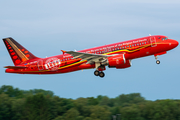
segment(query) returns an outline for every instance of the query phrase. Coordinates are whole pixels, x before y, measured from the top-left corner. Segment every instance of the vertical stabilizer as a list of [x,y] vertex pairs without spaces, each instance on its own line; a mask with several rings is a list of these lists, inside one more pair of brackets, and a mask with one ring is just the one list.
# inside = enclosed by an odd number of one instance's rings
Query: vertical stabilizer
[[11,37],[9,38],[4,38],[3,40],[9,53],[14,64],[14,65],[18,65],[21,64],[21,63],[31,59],[38,58],[35,56],[25,48],[17,42],[12,38]]

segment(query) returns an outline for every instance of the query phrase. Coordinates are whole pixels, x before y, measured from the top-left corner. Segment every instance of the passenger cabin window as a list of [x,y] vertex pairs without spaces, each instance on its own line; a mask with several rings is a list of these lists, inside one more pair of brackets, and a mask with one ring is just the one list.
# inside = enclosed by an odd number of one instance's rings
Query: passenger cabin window
[[166,40],[169,38],[165,37],[165,41]]

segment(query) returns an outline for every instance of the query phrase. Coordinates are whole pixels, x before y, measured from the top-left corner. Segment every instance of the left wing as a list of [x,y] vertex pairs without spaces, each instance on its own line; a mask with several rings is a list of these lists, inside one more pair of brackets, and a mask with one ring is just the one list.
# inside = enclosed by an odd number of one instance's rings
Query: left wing
[[74,59],[79,58],[81,58],[83,60],[81,61],[86,60],[88,61],[87,64],[90,63],[97,62],[101,62],[105,60],[106,60],[106,58],[113,56],[111,55],[94,54],[86,53],[71,51],[66,51],[60,50],[64,53],[67,53],[73,56]]

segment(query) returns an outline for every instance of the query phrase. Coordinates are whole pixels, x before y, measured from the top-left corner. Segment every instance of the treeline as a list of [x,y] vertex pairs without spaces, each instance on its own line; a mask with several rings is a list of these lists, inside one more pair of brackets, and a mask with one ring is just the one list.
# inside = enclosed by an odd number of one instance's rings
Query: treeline
[[128,95],[122,94],[115,98],[110,98],[106,96],[102,96],[100,95],[95,98],[93,97],[73,99],[68,99],[59,97],[54,95],[53,92],[40,89],[28,90],[29,91],[24,90],[20,90],[11,86],[4,86],[6,85],[0,87],[0,120],[117,120],[175,120],[180,120],[180,100],[164,100],[150,101],[146,100],[138,93],[126,94]]

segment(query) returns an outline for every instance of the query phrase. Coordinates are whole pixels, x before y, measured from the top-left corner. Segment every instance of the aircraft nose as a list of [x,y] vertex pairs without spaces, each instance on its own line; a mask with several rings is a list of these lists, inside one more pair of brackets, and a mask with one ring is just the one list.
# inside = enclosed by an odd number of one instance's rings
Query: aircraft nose
[[179,42],[173,39],[169,39],[167,45],[168,43],[171,49],[172,49],[178,46],[179,44]]
[[171,44],[172,44],[174,48],[178,46],[179,44],[179,42],[175,40],[172,40]]

